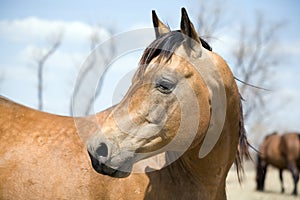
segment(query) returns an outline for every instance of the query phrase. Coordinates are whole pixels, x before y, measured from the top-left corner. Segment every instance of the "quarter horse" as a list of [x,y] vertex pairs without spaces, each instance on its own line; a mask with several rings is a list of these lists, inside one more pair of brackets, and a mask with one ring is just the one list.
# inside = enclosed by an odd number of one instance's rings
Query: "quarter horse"
[[275,132],[273,134],[267,135],[260,147],[260,153],[257,157],[257,176],[256,174],[257,190],[260,191],[264,191],[265,179],[268,165],[271,165],[279,169],[279,175],[281,183],[281,192],[284,193],[284,189],[282,172],[286,169],[290,171],[292,174],[294,182],[294,187],[293,194],[297,196],[297,184],[299,179],[300,159],[300,133],[287,133],[280,135]]
[[[153,10],[153,21],[156,38],[146,49],[139,63],[139,67],[132,80],[132,85],[120,103],[102,112],[96,114],[97,124],[92,125],[88,122],[91,116],[74,119],[81,120],[81,131],[86,135],[80,135],[72,117],[65,117],[37,111],[15,103],[4,98],[0,98],[0,199],[213,199],[226,199],[225,182],[227,174],[234,160],[238,170],[242,168],[242,158],[247,149],[247,141],[244,128],[241,98],[236,83],[230,70],[225,61],[210,49],[208,44],[198,36],[183,7],[180,30],[172,31],[160,21]],[[152,163],[158,160],[162,161],[157,168]],[[145,172],[138,171],[139,167]]]

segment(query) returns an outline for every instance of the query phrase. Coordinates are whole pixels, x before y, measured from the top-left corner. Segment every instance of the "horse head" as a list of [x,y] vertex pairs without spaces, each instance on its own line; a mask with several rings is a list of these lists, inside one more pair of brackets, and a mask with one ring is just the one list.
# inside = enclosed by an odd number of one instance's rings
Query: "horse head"
[[[213,97],[224,100],[225,96],[224,90],[216,80],[221,80],[220,76],[212,79],[209,70],[216,71],[215,63],[211,58],[209,45],[200,39],[184,8],[182,12],[180,31],[172,31],[160,21],[154,11],[152,15],[156,38],[145,50],[139,63],[139,67],[132,80],[132,84],[127,93],[119,104],[115,106],[101,125],[101,130],[91,137],[87,145],[88,150],[94,168],[97,172],[115,177],[125,177],[129,175],[135,162],[168,151],[184,152],[197,147],[200,151],[199,156],[205,156],[215,143],[221,130],[224,118],[215,121],[211,115],[217,115],[211,105],[214,101]],[[207,144],[201,151],[200,147],[210,129],[218,135],[210,134],[210,137],[215,137],[214,141]],[[215,90],[218,90],[222,98],[219,97]],[[225,109],[220,109],[224,116]],[[219,107],[224,106],[219,103]]]

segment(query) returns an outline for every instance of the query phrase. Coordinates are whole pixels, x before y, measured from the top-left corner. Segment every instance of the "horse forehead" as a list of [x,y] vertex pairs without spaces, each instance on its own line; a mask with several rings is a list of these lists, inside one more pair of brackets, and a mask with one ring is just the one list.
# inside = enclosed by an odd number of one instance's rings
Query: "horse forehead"
[[156,57],[152,59],[150,63],[148,65],[144,73],[144,74],[156,72],[162,70],[172,70],[172,71],[178,68],[178,67],[183,65],[186,64],[180,57],[173,55],[168,61],[167,58],[163,57],[163,58]]
[[165,59],[167,58],[162,58],[160,61],[158,58],[154,58],[149,64],[145,72],[145,74],[148,73],[153,73],[160,71],[175,71],[181,75],[179,76],[185,77],[189,77],[194,70],[194,66],[185,58],[181,56],[174,54],[173,54],[171,58],[168,60]]

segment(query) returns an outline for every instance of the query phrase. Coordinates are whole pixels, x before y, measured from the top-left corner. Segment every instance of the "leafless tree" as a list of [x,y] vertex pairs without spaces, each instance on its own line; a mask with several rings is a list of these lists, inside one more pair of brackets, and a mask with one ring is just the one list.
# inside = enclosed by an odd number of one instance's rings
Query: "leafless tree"
[[209,42],[214,38],[215,38],[215,35],[219,28],[221,28],[225,18],[226,14],[224,3],[224,1],[220,0],[205,1],[201,0],[199,2],[199,4],[197,14],[197,30],[200,36],[203,37]]
[[[80,75],[76,81],[75,86],[71,100],[70,107],[70,114],[74,116],[73,109],[73,105],[74,99],[81,98],[78,96],[84,96],[84,102],[82,102],[82,107],[80,113],[86,115],[90,114],[93,105],[95,101],[100,94],[101,93],[103,80],[108,69],[108,64],[109,66],[111,60],[115,55],[116,51],[116,47],[114,43],[113,38],[110,38],[109,46],[105,50],[105,51],[101,48],[97,48],[98,44],[103,41],[103,37],[102,39],[99,32],[99,27],[96,27],[92,33],[90,37],[90,51],[92,52],[89,57],[86,61],[85,65],[80,73]],[[82,87],[86,87],[88,84],[85,82],[89,79],[95,79],[93,78],[89,78],[95,74],[99,74],[98,71],[101,71],[102,76],[95,78],[99,79],[96,89],[93,95],[87,94],[89,95],[82,94]],[[111,37],[114,33],[113,28],[106,28],[106,29]],[[102,67],[104,69],[98,69]]]
[[[245,118],[246,120],[250,119],[255,122],[258,122],[262,120],[266,114],[265,112],[266,102],[270,93],[268,90],[272,89],[272,85],[274,82],[271,77],[274,72],[274,68],[279,62],[278,57],[274,55],[273,49],[275,49],[278,42],[276,35],[281,25],[280,23],[268,23],[261,13],[257,13],[256,16],[255,23],[252,29],[247,28],[245,24],[242,25],[239,34],[239,38],[233,50],[232,48],[232,60],[234,64],[234,74],[240,79],[246,82],[240,85],[240,91],[245,101]],[[260,87],[260,89],[246,84],[246,83],[250,83]]]
[[46,61],[48,60],[51,55],[53,55],[56,50],[57,50],[61,43],[62,37],[62,31],[60,31],[55,34],[50,35],[50,36],[48,40],[49,43],[49,47],[45,49],[37,51],[34,52],[34,60],[37,65],[38,88],[37,87],[38,95],[38,108],[39,110],[43,110],[43,93],[44,77],[43,75]]

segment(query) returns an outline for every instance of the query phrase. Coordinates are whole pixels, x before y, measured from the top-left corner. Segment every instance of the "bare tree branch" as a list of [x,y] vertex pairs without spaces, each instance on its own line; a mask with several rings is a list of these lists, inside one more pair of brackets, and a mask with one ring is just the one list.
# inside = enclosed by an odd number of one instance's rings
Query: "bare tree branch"
[[45,63],[49,58],[57,50],[61,43],[62,37],[62,33],[61,31],[57,33],[59,34],[53,35],[51,35],[49,42],[50,42],[50,46],[51,47],[47,48],[43,53],[42,50],[39,52],[34,52],[37,54],[35,55],[36,59],[35,62],[37,63],[38,71],[37,76],[38,74],[38,108],[39,110],[43,110],[43,88],[44,80],[43,75],[45,64]]
[[[234,67],[234,74],[244,81],[264,88],[269,88],[272,82],[270,78],[271,77],[272,69],[279,61],[272,51],[275,45],[277,45],[276,34],[280,28],[279,24],[267,23],[263,15],[258,13],[253,30],[247,32],[244,24],[241,27],[239,38],[240,37],[235,46],[236,48],[232,50],[232,57],[235,64]],[[245,120],[249,120],[251,118],[252,121],[261,121],[263,116],[266,114],[265,103],[268,92],[249,87],[243,83],[240,87],[240,91],[246,100],[245,113]]]
[[[70,108],[70,114],[73,115],[72,110],[72,100],[78,96],[79,91],[83,84],[84,80],[88,77],[90,73],[93,73],[93,70],[97,70],[97,66],[104,66],[103,70],[102,75],[99,80],[96,88],[95,95],[90,97],[88,96],[87,102],[85,109],[84,114],[87,115],[90,113],[95,101],[100,94],[101,93],[103,80],[108,69],[107,65],[109,65],[111,60],[114,56],[116,52],[116,47],[113,41],[113,38],[110,39],[110,46],[104,51],[100,48],[96,48],[97,44],[98,45],[101,40],[102,42],[97,26],[91,35],[90,40],[90,49],[92,53],[87,61],[86,67],[85,67],[81,73],[81,75],[77,81],[73,92],[73,99],[71,99]],[[110,36],[114,34],[114,30],[111,28],[106,28]],[[98,63],[101,62],[101,65]]]
[[199,10],[197,18],[197,30],[200,36],[205,38],[209,43],[213,37],[214,39],[215,37],[216,31],[221,27],[223,20],[223,19],[226,14],[225,12],[224,1],[219,0],[207,1],[203,1],[199,0]]

